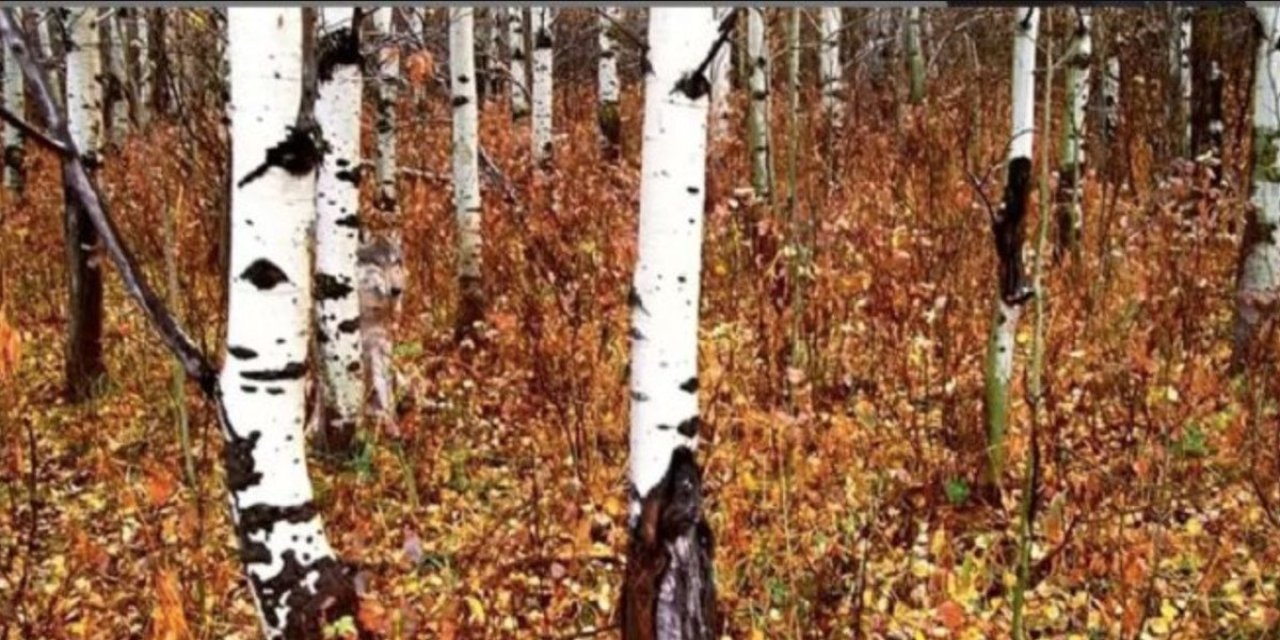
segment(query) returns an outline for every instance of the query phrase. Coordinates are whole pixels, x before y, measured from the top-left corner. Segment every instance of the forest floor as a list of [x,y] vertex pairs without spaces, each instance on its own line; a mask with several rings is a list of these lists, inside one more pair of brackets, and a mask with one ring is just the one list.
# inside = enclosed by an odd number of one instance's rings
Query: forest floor
[[[965,167],[998,167],[1004,145],[1001,95],[980,106],[946,94],[929,107],[860,105],[843,137],[827,142],[815,107],[800,140],[796,215],[788,215],[785,179],[773,209],[747,201],[745,151],[736,136],[711,152],[701,331],[702,460],[726,638],[913,638],[997,638],[1009,636],[1018,510],[1032,419],[1022,378],[1029,360],[1020,349],[1003,500],[984,503],[973,489],[984,462],[981,372],[995,264],[987,217]],[[615,166],[599,157],[591,92],[571,90],[558,98],[557,123],[564,123],[553,174],[531,176],[526,122],[513,133],[501,107],[488,108],[482,142],[504,177],[485,183],[484,253],[490,321],[479,347],[452,342],[454,226],[448,176],[448,119],[441,99],[425,110],[403,104],[401,189],[409,281],[396,351],[405,391],[402,441],[372,433],[355,461],[312,460],[311,473],[334,547],[363,570],[364,621],[395,638],[612,638],[625,545],[627,298],[638,202],[639,92],[626,96],[624,159]],[[1079,257],[1048,264],[1044,402],[1039,413],[1040,493],[1027,617],[1036,638],[1255,638],[1276,630],[1280,613],[1277,376],[1227,377],[1241,196],[1234,190],[1212,199],[1188,176],[1155,184],[1149,144],[1130,136],[1125,156],[1134,189],[1117,190],[1096,169],[1086,176],[1085,240]],[[0,307],[21,341],[21,359],[0,393],[0,612],[8,638],[255,638],[259,634],[229,525],[216,424],[193,387],[182,395],[190,412],[194,483],[186,479],[176,426],[171,363],[113,275],[107,276],[107,380],[98,401],[74,407],[60,399],[65,296],[60,233],[61,192],[51,156],[33,151],[27,200],[0,195]],[[218,252],[221,169],[213,116],[157,126],[109,154],[100,178],[116,215],[154,281],[162,285],[163,217],[170,208],[178,218],[179,312],[213,350],[223,328]],[[786,177],[786,118],[777,115],[775,166]],[[1022,320],[1019,347],[1029,347],[1035,320],[1030,305]],[[987,195],[997,199],[1004,178],[996,168]],[[788,246],[806,222],[802,252]]]

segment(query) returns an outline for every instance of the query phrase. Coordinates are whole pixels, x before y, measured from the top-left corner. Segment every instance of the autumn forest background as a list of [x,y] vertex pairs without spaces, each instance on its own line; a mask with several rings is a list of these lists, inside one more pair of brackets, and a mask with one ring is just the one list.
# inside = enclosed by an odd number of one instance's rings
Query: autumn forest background
[[[771,62],[772,201],[752,191],[741,27],[732,37],[731,133],[709,143],[700,332],[701,462],[724,638],[1008,638],[1021,549],[1028,551],[1024,618],[1030,638],[1263,638],[1280,632],[1280,392],[1274,331],[1233,371],[1237,273],[1249,210],[1257,21],[1249,8],[1190,9],[1191,109],[1183,114],[1169,47],[1180,20],[1164,7],[1095,9],[1079,247],[1055,253],[1065,64],[1078,12],[1055,6],[1040,21],[1033,182],[1025,248],[1029,272],[1042,250],[1043,343],[1038,363],[1030,356],[1038,322],[1030,304],[1020,325],[1003,476],[987,488],[983,371],[997,261],[988,207],[1000,199],[1009,134],[1013,9],[925,9],[923,93],[914,100],[901,9],[843,8],[844,127],[832,127],[820,96],[817,9],[766,9]],[[312,454],[311,477],[333,547],[360,569],[361,625],[393,638],[613,638],[626,548],[629,306],[639,200],[644,8],[626,7],[618,40],[621,140],[617,158],[602,141],[596,102],[597,9],[558,8],[555,20],[554,153],[543,167],[532,160],[528,118],[513,121],[505,76],[497,75],[480,101],[485,317],[475,334],[458,339],[446,9],[397,7],[394,39],[403,71],[396,128],[406,289],[394,341],[398,430],[363,429],[353,458]],[[67,317],[62,178],[56,153],[28,138],[20,165],[26,184],[0,193],[0,638],[254,638],[260,635],[229,522],[217,416],[179,372],[111,268],[106,268],[105,376],[91,400],[68,401],[63,374]],[[94,177],[144,271],[207,353],[220,353],[225,330],[229,144],[225,122],[225,9],[144,9],[164,26],[137,36],[126,64],[154,61],[151,95],[123,85],[111,108],[128,110],[127,126],[103,151]],[[1106,131],[1100,86],[1109,57],[1121,70],[1114,128]],[[1222,150],[1210,153],[1210,68],[1221,69]],[[799,11],[799,80],[792,86],[786,63],[792,12]],[[363,157],[374,156],[374,83],[366,82]],[[1028,487],[1036,494],[1029,537],[1020,536]],[[363,181],[362,205],[372,206],[375,184]]]

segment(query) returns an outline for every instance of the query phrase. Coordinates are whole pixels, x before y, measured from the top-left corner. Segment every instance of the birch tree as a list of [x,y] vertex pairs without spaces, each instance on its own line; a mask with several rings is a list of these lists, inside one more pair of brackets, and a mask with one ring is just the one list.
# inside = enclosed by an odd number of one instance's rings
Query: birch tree
[[[20,60],[36,104],[52,137],[40,139],[59,153],[67,194],[103,239],[104,254],[118,270],[126,291],[214,408],[225,437],[224,463],[240,552],[267,638],[318,638],[331,621],[343,619],[357,626],[354,577],[333,555],[324,538],[306,474],[301,429],[309,279],[306,264],[306,232],[314,194],[314,168],[320,152],[305,123],[310,110],[298,81],[302,71],[302,21],[298,9],[233,9],[230,33],[240,55],[241,86],[239,109],[232,114],[233,151],[251,151],[251,159],[237,153],[232,166],[245,172],[232,193],[233,212],[243,215],[235,245],[243,271],[232,277],[226,364],[220,377],[206,354],[196,346],[152,288],[109,215],[104,199],[86,169],[86,162],[54,98],[43,68],[34,62],[10,8],[0,10],[0,39]],[[237,390],[224,394],[222,381],[231,381]],[[263,211],[255,227],[244,223]]]
[[1253,165],[1251,202],[1241,247],[1241,260],[1239,264],[1234,335],[1233,368],[1239,371],[1260,347],[1257,343],[1265,325],[1274,321],[1280,298],[1280,88],[1280,7],[1258,6],[1254,8],[1261,32],[1254,77],[1253,114]]
[[1192,85],[1190,56],[1192,32],[1192,9],[1185,7],[1179,7],[1174,9],[1177,23],[1176,36],[1176,62],[1171,70],[1176,74],[1177,100],[1180,122],[1182,127],[1181,146],[1181,155],[1189,156],[1192,148],[1191,139],[1191,99]]
[[1113,156],[1111,147],[1117,139],[1119,120],[1121,95],[1120,95],[1121,65],[1119,53],[1125,42],[1123,37],[1118,36],[1113,42],[1105,61],[1104,74],[1102,79],[1103,139],[1107,145],[1107,157]]
[[622,598],[622,637],[626,640],[709,640],[715,636],[711,533],[702,513],[700,472],[695,455],[698,442],[698,319],[705,176],[709,80],[704,74],[717,46],[728,38],[729,18],[718,40],[711,7],[651,7],[648,33],[650,72],[646,74],[638,253],[630,299],[632,319],[629,542]]
[[1026,283],[1022,261],[1023,242],[1031,179],[1034,120],[1035,59],[1040,12],[1035,8],[1018,8],[1015,20],[1012,74],[1012,125],[1004,200],[992,217],[992,227],[998,261],[998,285],[993,322],[986,355],[984,406],[988,439],[989,471],[986,479],[989,486],[998,486],[1003,470],[1005,434],[1008,416],[1017,326],[1023,306],[1034,293]]
[[317,638],[328,619],[355,613],[356,599],[352,578],[328,544],[308,476],[303,432],[304,398],[312,284],[307,235],[315,216],[316,172],[321,156],[303,87],[305,68],[302,9],[281,7],[228,9],[228,31],[231,74],[232,226],[226,355],[220,377],[226,438],[227,481],[242,558],[268,638]]
[[58,8],[38,9],[40,19],[44,28],[44,33],[40,40],[40,54],[43,65],[48,69],[54,96],[61,104],[65,104],[65,67],[66,35],[64,27],[64,13],[69,10]]
[[[711,99],[712,139],[723,140],[729,136],[731,131],[731,107],[729,97],[732,89],[731,74],[732,61],[730,48],[727,44],[719,49],[711,65]],[[734,7],[720,6],[715,8],[714,15],[718,23],[724,21],[731,12],[735,11]]]
[[377,183],[377,194],[374,206],[385,216],[396,218],[397,205],[396,109],[400,79],[399,46],[394,42],[393,20],[393,7],[383,7],[373,10],[373,24],[379,40],[377,50],[377,96],[374,128],[376,133],[375,172]]
[[622,19],[622,8],[617,6],[609,6],[600,10],[598,44],[599,48],[598,73],[598,119],[601,132],[604,138],[607,156],[616,158],[620,148],[621,126],[619,104],[620,87],[617,68],[615,31],[617,23]]
[[322,383],[323,410],[319,416],[325,448],[335,453],[351,453],[365,395],[361,365],[360,308],[355,286],[357,282],[357,252],[360,242],[359,196],[360,132],[363,60],[352,7],[326,6],[321,11],[322,33],[317,54],[318,89],[314,115],[324,135],[327,151],[318,171],[316,193],[314,313]]
[[1078,8],[1076,12],[1076,22],[1068,52],[1064,61],[1067,65],[1063,138],[1058,167],[1059,171],[1057,196],[1058,240],[1055,251],[1059,257],[1069,250],[1074,252],[1079,244],[1082,232],[1082,190],[1079,185],[1085,166],[1085,114],[1089,99],[1089,76],[1092,57],[1091,12],[1089,8]]
[[478,119],[476,94],[473,28],[474,9],[450,7],[449,12],[450,69],[453,115],[452,141],[455,215],[458,232],[457,274],[460,298],[455,333],[459,338],[472,335],[476,323],[483,318],[485,300],[481,272],[481,201],[478,159]]
[[146,8],[136,8],[130,11],[131,23],[131,35],[130,44],[136,64],[136,84],[134,92],[135,98],[133,102],[136,120],[140,127],[146,127],[150,120],[150,99],[152,88],[153,65],[150,56],[152,48],[146,45],[146,38],[149,31],[147,16],[150,10]]
[[769,130],[769,102],[771,75],[763,7],[751,7],[746,9],[748,18],[747,31],[747,53],[750,60],[750,76],[749,80],[750,100],[748,123],[748,139],[751,156],[752,185],[758,197],[766,201],[772,201],[773,172]]
[[838,7],[823,7],[821,11],[820,34],[821,39],[820,50],[820,78],[822,90],[822,105],[831,126],[835,128],[843,127],[845,94],[843,69],[840,57],[842,24],[841,23],[842,10]]
[[[83,210],[74,199],[68,197],[64,222],[64,237],[70,298],[68,305],[69,323],[66,365],[67,390],[71,400],[83,400],[93,396],[98,380],[106,374],[102,344],[103,310],[103,287],[100,263],[93,257],[99,242],[98,235]],[[70,136],[90,167],[96,167],[104,140],[102,66],[98,26],[99,10],[93,7],[71,9],[67,15],[69,35],[66,45],[66,89],[67,123]]]
[[922,8],[918,6],[907,9],[907,22],[905,32],[905,46],[908,64],[909,78],[909,104],[919,104],[924,100],[925,82],[925,63],[921,37]]
[[[5,187],[17,193],[22,191],[24,180],[24,136],[20,129],[10,123],[4,126],[3,149],[3,160],[4,172],[3,179]],[[23,117],[25,110],[25,90],[22,72],[12,51],[6,49],[3,56],[3,105],[10,112],[19,117]]]
[[532,98],[533,123],[532,128],[533,157],[536,164],[545,165],[550,162],[553,150],[553,50],[552,10],[549,6],[536,6],[531,8],[531,29],[533,33]]
[[115,8],[111,14],[104,16],[100,22],[107,41],[108,56],[105,105],[107,109],[109,120],[109,137],[113,145],[120,145],[128,131],[129,120],[127,95],[126,40],[118,14],[121,8]]
[[528,115],[529,111],[529,93],[531,89],[529,79],[528,64],[525,33],[525,21],[524,10],[519,7],[508,7],[508,13],[511,89],[511,106],[513,120],[519,120]]

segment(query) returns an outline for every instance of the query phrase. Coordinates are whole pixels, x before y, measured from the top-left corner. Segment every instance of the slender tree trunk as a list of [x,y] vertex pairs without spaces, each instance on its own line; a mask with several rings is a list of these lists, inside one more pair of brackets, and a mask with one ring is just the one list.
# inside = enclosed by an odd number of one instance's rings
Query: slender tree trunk
[[502,77],[501,70],[501,58],[502,44],[506,30],[506,10],[499,7],[492,7],[486,10],[488,19],[484,42],[484,46],[486,50],[485,71],[485,84],[488,91],[487,100],[491,95],[494,99],[501,94]]
[[758,197],[771,202],[773,194],[773,172],[769,130],[769,100],[771,76],[763,7],[751,7],[746,9],[748,17],[747,34],[747,49],[751,67],[749,86],[751,95],[748,123],[749,148],[751,153],[752,185]]
[[1102,137],[1105,147],[1106,168],[1108,173],[1114,171],[1115,163],[1113,159],[1117,156],[1117,145],[1120,120],[1120,108],[1121,64],[1119,52],[1126,41],[1121,37],[1116,37],[1112,42],[1111,49],[1106,57],[1102,80]]
[[1086,162],[1085,145],[1086,107],[1089,103],[1089,74],[1092,60],[1091,13],[1089,8],[1079,8],[1069,51],[1064,61],[1067,66],[1063,142],[1060,150],[1058,187],[1056,195],[1057,224],[1058,230],[1055,257],[1060,258],[1068,252],[1077,253],[1082,234],[1083,216],[1081,179]]
[[146,45],[145,37],[149,32],[148,17],[149,8],[141,7],[130,10],[130,44],[134,65],[133,103],[136,120],[139,127],[144,128],[150,123],[150,111],[149,104],[152,84],[153,66],[150,56],[152,49]]
[[549,164],[553,155],[553,46],[552,9],[547,6],[536,6],[531,8],[531,29],[533,33],[532,102],[533,118],[533,157],[536,164],[545,167]]
[[1170,100],[1169,105],[1170,116],[1169,121],[1174,124],[1179,134],[1175,139],[1174,156],[1189,157],[1191,153],[1191,75],[1190,58],[1191,36],[1191,9],[1169,4],[1168,9],[1169,23],[1168,40]]
[[638,252],[631,296],[632,329],[629,541],[621,614],[623,640],[710,640],[716,634],[711,532],[702,513],[701,478],[695,455],[698,442],[698,323],[709,85],[703,64],[717,39],[711,7],[650,8],[648,40],[651,71],[645,75],[645,108]]
[[375,116],[376,145],[375,174],[377,185],[373,220],[367,231],[368,240],[360,247],[357,257],[359,275],[358,294],[360,311],[363,366],[373,393],[368,407],[383,426],[395,433],[393,420],[395,379],[392,357],[393,336],[404,288],[401,224],[397,190],[397,161],[396,116],[400,80],[399,45],[394,41],[393,8],[376,8],[373,14],[374,24],[379,40],[377,76],[378,95]]
[[227,11],[231,71],[232,215],[231,269],[226,354],[219,382],[223,393],[227,478],[241,554],[267,638],[319,638],[329,621],[354,615],[358,604],[352,575],[331,550],[316,506],[307,469],[303,423],[312,283],[308,244],[309,229],[315,218],[316,169],[322,157],[304,90],[310,32],[300,8],[233,8]]
[[604,140],[606,156],[611,159],[617,159],[620,153],[621,135],[621,126],[619,106],[620,87],[617,68],[615,31],[623,16],[622,7],[608,6],[600,10],[599,31],[598,41],[599,47],[598,78],[598,121]]
[[319,167],[316,187],[315,260],[315,333],[321,371],[323,408],[320,417],[322,439],[327,452],[343,455],[351,455],[365,395],[361,365],[360,312],[357,291],[357,251],[360,243],[359,190],[360,136],[363,60],[352,8],[329,6],[322,8],[322,36],[319,43],[317,67],[319,82],[315,113],[328,150]]
[[822,103],[830,126],[838,129],[843,126],[845,106],[844,74],[840,56],[841,34],[842,28],[840,7],[822,7],[821,12],[820,78],[822,89]]
[[905,32],[905,46],[909,69],[909,104],[918,105],[923,101],[925,90],[925,63],[921,38],[921,8],[917,6],[908,9],[907,22]]
[[1023,305],[1033,293],[1025,280],[1022,254],[1031,178],[1034,122],[1035,58],[1040,12],[1037,8],[1018,8],[1015,25],[1012,76],[1012,128],[1009,146],[1008,173],[1003,204],[993,217],[992,227],[999,264],[997,296],[985,367],[985,418],[987,429],[989,465],[984,485],[998,487],[1003,473],[1004,451],[1004,436],[1007,426],[1017,326]]
[[1207,123],[1205,136],[1206,144],[1204,155],[1205,163],[1209,165],[1212,174],[1211,181],[1214,186],[1220,186],[1223,174],[1222,157],[1223,153],[1225,128],[1223,110],[1223,95],[1225,81],[1221,66],[1217,60],[1212,59],[1206,85],[1207,93],[1206,99]]
[[156,116],[163,116],[167,114],[172,100],[171,91],[172,86],[168,48],[166,44],[168,16],[164,9],[150,9],[152,17],[148,31],[148,54],[152,61],[152,73],[149,84],[151,89],[148,95],[149,111]]
[[[73,401],[85,400],[94,395],[99,382],[106,374],[102,344],[103,312],[103,285],[100,265],[94,254],[98,251],[98,234],[70,191],[65,191],[66,210],[64,236],[70,297],[68,306],[69,324],[66,363],[67,393]],[[72,9],[68,15],[69,40],[67,44],[66,101],[69,133],[90,168],[98,166],[99,152],[103,145],[103,92],[97,8]]]
[[508,7],[509,33],[510,69],[512,117],[515,121],[523,118],[529,114],[529,98],[531,90],[529,79],[525,32],[525,11],[519,7]]
[[[711,100],[712,136],[713,140],[724,140],[730,135],[732,128],[730,94],[732,89],[731,72],[732,61],[730,48],[727,43],[717,53],[710,66],[711,80]],[[715,7],[714,16],[718,23],[724,21],[735,8],[726,6]]]
[[452,142],[455,216],[458,230],[458,252],[457,273],[460,297],[454,336],[460,339],[475,336],[476,323],[483,320],[485,301],[482,273],[482,241],[481,222],[482,214],[478,159],[478,120],[475,75],[473,20],[474,8],[449,8],[450,71],[453,112],[453,127]]
[[64,29],[64,19],[67,9],[53,8],[51,9],[40,9],[40,18],[44,24],[44,35],[41,39],[41,46],[40,50],[43,66],[49,70],[49,77],[53,86],[54,98],[65,105],[66,86],[65,79],[65,58],[67,34]]
[[1254,7],[1262,35],[1257,53],[1254,84],[1252,206],[1248,212],[1238,273],[1237,304],[1234,333],[1233,370],[1240,371],[1264,348],[1259,339],[1267,325],[1274,323],[1280,303],[1280,89],[1280,17],[1280,8],[1269,6]]
[[[24,134],[16,127],[7,123],[4,128],[3,147],[4,186],[19,194],[24,188]],[[5,49],[3,57],[3,103],[5,108],[19,117],[25,117],[25,90],[22,72],[12,51]]]
[[115,12],[122,10],[118,7],[112,14],[101,21],[107,43],[108,75],[106,81],[106,105],[109,121],[109,137],[112,144],[116,146],[121,145],[128,132],[129,116],[128,111],[126,63],[126,38],[121,28],[122,24]]

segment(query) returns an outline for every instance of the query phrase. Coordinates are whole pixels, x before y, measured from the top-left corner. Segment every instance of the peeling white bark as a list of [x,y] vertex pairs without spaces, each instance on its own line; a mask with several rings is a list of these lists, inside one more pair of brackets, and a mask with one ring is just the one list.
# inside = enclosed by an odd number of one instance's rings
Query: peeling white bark
[[822,90],[822,103],[831,125],[838,128],[843,126],[845,89],[840,55],[841,33],[841,7],[822,7],[821,12],[820,35],[821,39],[820,52],[820,78]]
[[373,23],[379,42],[377,57],[377,82],[378,95],[375,117],[376,146],[375,175],[377,182],[377,197],[375,203],[381,211],[394,210],[397,196],[396,108],[400,78],[399,57],[399,47],[394,41],[392,18],[393,8],[384,7],[373,10]]
[[[715,22],[710,8],[651,8],[648,57],[653,70],[645,77],[645,107],[637,264],[633,279],[631,388],[630,477],[636,498],[644,496],[665,476],[674,451],[680,447],[696,449],[698,421],[697,386],[697,349],[708,103],[706,95],[692,96],[680,88],[680,81],[701,63],[715,39]],[[638,502],[632,501],[633,516],[637,514]]]
[[1038,9],[1020,9],[1017,15],[1014,43],[1012,79],[1012,130],[1008,157],[1010,161],[1020,158],[1031,159],[1034,136],[1035,53],[1040,13]]
[[154,62],[151,57],[152,53],[152,47],[148,46],[148,38],[149,28],[148,19],[151,9],[142,7],[133,9],[131,14],[134,25],[133,30],[136,35],[136,40],[132,43],[136,50],[137,69],[136,71],[137,85],[135,109],[139,126],[144,127],[149,124],[151,116],[150,107],[152,92],[152,79],[154,71]]
[[524,10],[519,7],[507,7],[508,16],[510,61],[509,66],[511,87],[512,115],[513,119],[520,119],[529,114],[529,96],[531,89],[529,79],[525,32]]
[[773,177],[769,125],[770,66],[763,7],[751,7],[746,9],[748,18],[747,41],[747,52],[750,62],[749,88],[751,93],[748,122],[749,146],[751,156],[752,184],[758,197],[767,200],[772,199]]
[[361,364],[360,312],[356,287],[357,272],[356,255],[360,241],[359,203],[360,125],[363,72],[355,37],[352,32],[353,11],[351,7],[326,6],[321,9],[322,32],[320,51],[320,72],[315,114],[329,148],[319,169],[316,190],[315,265],[316,280],[315,317],[325,412],[321,418],[325,434],[338,440],[326,442],[329,446],[346,449],[357,427],[365,394]]
[[532,129],[533,158],[537,164],[549,162],[553,154],[553,47],[552,8],[545,6],[536,6],[531,8],[531,30],[533,34],[533,63],[532,68],[533,82],[532,101],[533,120]]
[[302,94],[302,17],[300,8],[232,8],[227,12],[231,74],[232,218],[227,349],[220,380],[225,406],[224,422],[228,465],[228,484],[243,558],[268,638],[284,637],[302,614],[291,606],[295,598],[305,601],[321,589],[337,563],[313,503],[303,436],[304,396],[312,287],[308,239],[315,212],[316,177],[311,169],[297,174],[265,162],[272,147],[289,148]]
[[86,156],[97,156],[103,145],[103,88],[100,80],[103,70],[99,51],[98,8],[72,8],[67,15],[68,43],[66,81],[69,132],[78,149]]
[[463,295],[482,287],[481,272],[482,237],[481,232],[481,200],[478,159],[478,119],[475,76],[473,8],[451,8],[449,14],[450,75],[453,111],[452,155],[453,165],[455,218],[458,229],[458,252],[457,275]]

